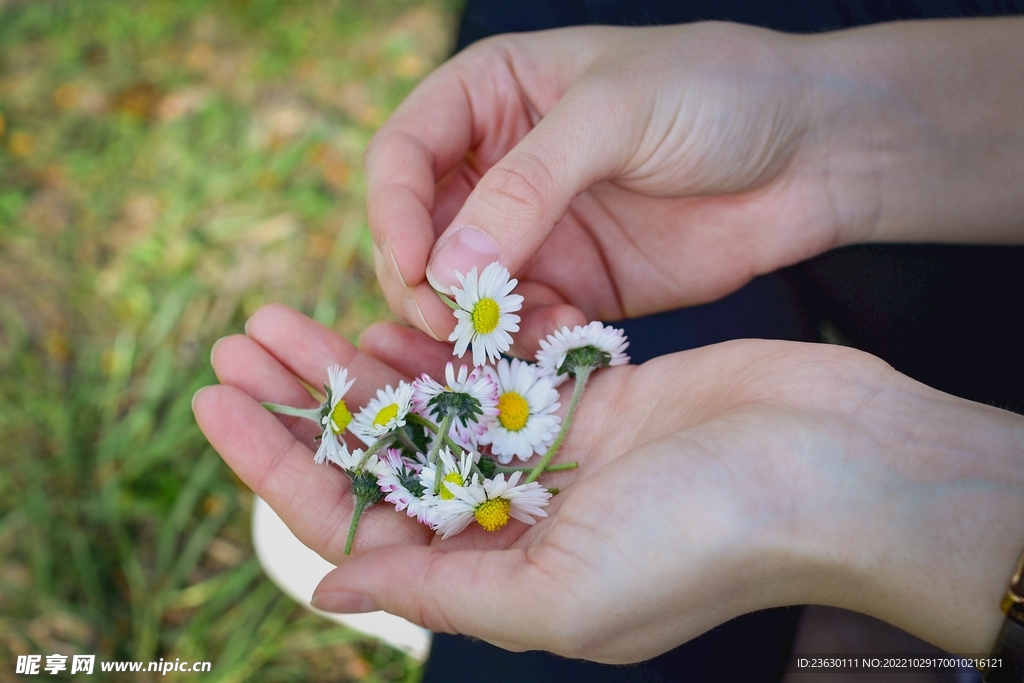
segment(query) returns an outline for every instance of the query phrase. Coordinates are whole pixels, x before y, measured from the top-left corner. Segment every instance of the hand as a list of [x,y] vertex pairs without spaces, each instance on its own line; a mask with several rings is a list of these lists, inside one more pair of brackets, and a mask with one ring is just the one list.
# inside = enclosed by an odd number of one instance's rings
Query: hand
[[914,382],[868,355],[840,347],[748,340],[721,344],[595,374],[559,458],[579,460],[579,470],[549,475],[544,482],[562,489],[549,506],[550,516],[532,527],[514,523],[492,535],[477,528],[444,542],[384,505],[367,512],[351,558],[341,556],[351,505],[346,476],[336,470],[312,464],[312,427],[305,433],[261,409],[253,399],[295,403],[307,395],[292,373],[316,385],[330,362],[346,364],[357,379],[351,405],[359,405],[383,382],[439,368],[450,356],[449,347],[389,323],[367,329],[360,353],[337,336],[287,308],[268,306],[251,319],[247,337],[228,337],[214,351],[214,365],[224,386],[205,389],[194,400],[199,425],[239,476],[270,503],[303,541],[338,565],[317,590],[316,606],[341,612],[383,608],[435,630],[471,634],[510,649],[536,649],[607,662],[633,662],[658,654],[740,613],[776,605],[822,602],[873,614],[953,651],[985,652],[1002,620],[997,604],[1024,539],[1016,521],[1024,512],[1024,478],[1017,463],[1024,443],[1024,418],[946,395]]
[[527,297],[522,333],[527,353],[557,324],[581,324],[591,319],[617,319],[717,298],[759,274],[813,255],[837,243],[838,226],[825,176],[802,148],[809,123],[790,50],[797,39],[765,30],[722,23],[642,29],[584,28],[503,37],[481,42],[456,56],[424,81],[374,137],[366,153],[369,219],[377,250],[377,272],[393,311],[443,339],[451,332],[451,316],[430,290],[457,283],[453,273],[499,260],[522,280],[518,291]]
[[812,36],[794,36],[738,25],[705,23],[653,28],[590,27],[495,37],[472,46],[429,75],[376,134],[366,153],[369,223],[376,247],[377,273],[393,311],[442,340],[452,331],[451,317],[431,290],[455,284],[454,275],[499,259],[520,281],[526,300],[517,353],[529,357],[538,340],[557,326],[628,317],[716,299],[754,277],[843,244],[867,240],[999,242],[1024,239],[1024,205],[1017,180],[1024,172],[1024,57],[1019,38],[1024,19],[903,22]]

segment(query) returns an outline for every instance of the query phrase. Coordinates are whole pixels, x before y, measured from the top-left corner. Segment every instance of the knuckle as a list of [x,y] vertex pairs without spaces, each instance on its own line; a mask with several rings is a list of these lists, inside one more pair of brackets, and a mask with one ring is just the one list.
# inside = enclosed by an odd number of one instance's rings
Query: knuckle
[[514,158],[493,167],[481,178],[480,188],[484,191],[480,196],[495,209],[511,219],[534,221],[544,217],[548,210],[548,203],[554,184],[554,178],[547,164],[535,154],[521,153]]

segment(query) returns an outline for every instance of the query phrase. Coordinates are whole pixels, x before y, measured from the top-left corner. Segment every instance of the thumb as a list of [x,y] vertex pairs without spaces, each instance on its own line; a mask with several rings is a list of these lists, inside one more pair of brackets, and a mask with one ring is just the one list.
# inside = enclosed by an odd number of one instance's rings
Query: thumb
[[603,89],[588,87],[571,91],[511,150],[483,175],[449,226],[435,244],[426,269],[427,279],[435,289],[450,293],[450,286],[459,284],[454,272],[466,273],[475,267],[480,273],[490,262],[499,261],[512,273],[516,273],[542,246],[575,197],[592,185],[610,176],[620,166],[627,141],[618,122],[628,112],[615,113],[616,104]]
[[[542,639],[550,637],[541,626],[544,605],[550,610],[550,594],[543,589],[544,575],[527,560],[523,549],[444,551],[428,546],[394,545],[382,547],[347,558],[321,581],[312,598],[312,606],[323,611],[354,612],[378,609],[404,617],[432,631],[466,634],[482,638],[507,649],[519,649],[544,643],[545,650],[553,645]],[[542,604],[540,595],[548,596]]]

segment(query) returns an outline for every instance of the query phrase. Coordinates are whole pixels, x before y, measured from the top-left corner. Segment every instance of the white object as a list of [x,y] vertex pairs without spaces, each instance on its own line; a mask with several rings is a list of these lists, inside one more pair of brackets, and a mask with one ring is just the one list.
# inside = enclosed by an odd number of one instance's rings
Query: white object
[[360,614],[337,614],[318,611],[309,605],[314,590],[321,580],[334,566],[296,538],[272,508],[259,497],[255,497],[253,509],[252,532],[256,554],[265,572],[285,593],[309,609],[327,618],[382,640],[423,662],[430,649],[431,632],[402,618],[382,611]]

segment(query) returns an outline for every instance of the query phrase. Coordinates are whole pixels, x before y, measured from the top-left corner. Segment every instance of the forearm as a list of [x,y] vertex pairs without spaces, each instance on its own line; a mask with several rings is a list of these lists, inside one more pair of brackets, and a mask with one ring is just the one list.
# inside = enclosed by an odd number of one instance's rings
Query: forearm
[[811,149],[817,149],[811,166],[824,177],[844,243],[867,241],[912,241],[988,243],[1024,243],[1024,17],[1011,18],[899,22],[811,37],[798,42],[800,71],[807,84],[815,122],[809,129]]

